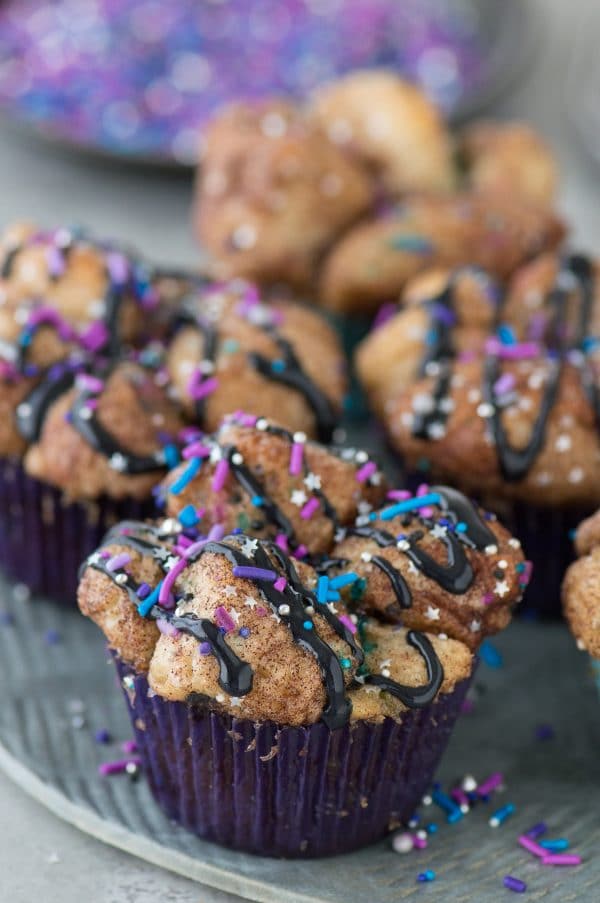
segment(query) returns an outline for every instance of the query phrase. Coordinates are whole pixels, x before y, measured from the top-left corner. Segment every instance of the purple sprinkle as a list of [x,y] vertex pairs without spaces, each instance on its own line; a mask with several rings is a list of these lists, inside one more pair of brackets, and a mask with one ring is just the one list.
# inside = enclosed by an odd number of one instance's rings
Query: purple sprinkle
[[532,839],[536,839],[541,836],[543,836],[547,831],[547,826],[545,822],[540,822],[533,825],[529,830],[525,831],[527,836]]
[[198,648],[201,655],[205,656],[211,654],[212,650],[211,644],[205,641],[205,642],[200,643]]
[[107,728],[103,728],[96,731],[94,735],[95,741],[100,744],[106,744],[110,743],[112,738],[110,733]]
[[541,724],[536,727],[535,731],[535,735],[538,740],[547,740],[555,738],[555,732],[553,727],[549,724]]
[[122,285],[126,283],[129,275],[129,263],[124,255],[118,252],[109,252],[106,257],[106,265],[112,283],[116,285]]
[[251,630],[247,627],[241,627],[238,634],[244,638],[247,638],[250,634]]
[[503,880],[503,883],[505,887],[515,892],[520,893],[525,892],[527,888],[527,884],[523,881],[510,875],[506,875]]
[[511,373],[506,373],[502,374],[495,383],[493,388],[495,395],[501,396],[506,394],[513,390],[516,383],[515,376]]
[[111,572],[121,569],[131,562],[131,555],[125,552],[112,556],[106,563],[106,569]]
[[237,577],[256,580],[264,580],[274,582],[277,578],[277,574],[272,570],[248,566],[242,566],[236,565],[233,569],[233,575]]
[[132,754],[138,752],[138,747],[137,743],[134,739],[130,739],[125,741],[121,744],[122,751],[127,754]]
[[107,776],[120,773],[126,771],[128,765],[134,765],[138,768],[141,764],[141,759],[137,756],[132,756],[118,760],[103,763],[98,766],[98,773],[102,776]]
[[227,632],[234,631],[236,626],[234,621],[227,610],[222,606],[218,606],[215,610],[215,620],[218,626],[222,628]]
[[50,646],[59,644],[61,641],[61,635],[56,629],[50,629],[45,632],[44,639],[45,643]]

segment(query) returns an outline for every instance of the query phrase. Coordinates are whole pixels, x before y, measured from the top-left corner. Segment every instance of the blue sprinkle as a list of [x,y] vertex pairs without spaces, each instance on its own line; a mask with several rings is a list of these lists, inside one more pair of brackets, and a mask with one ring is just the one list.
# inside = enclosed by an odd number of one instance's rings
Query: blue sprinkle
[[282,373],[286,368],[285,360],[277,359],[271,362],[271,368],[273,372],[278,373]]
[[327,599],[329,580],[327,576],[322,576],[318,578],[317,587],[317,593],[316,593],[318,602],[322,604],[326,603]]
[[595,337],[591,336],[584,338],[582,344],[582,348],[584,352],[588,352],[596,348],[600,343],[600,337]]
[[490,667],[496,669],[503,667],[503,659],[502,655],[499,651],[488,639],[484,640],[479,649],[479,657]]
[[308,630],[312,630],[313,628],[313,624],[312,622],[307,620],[308,621],[303,622],[303,625],[304,629]]
[[106,744],[110,743],[112,738],[110,733],[105,727],[96,731],[94,736],[95,742],[102,744]]
[[264,499],[260,496],[257,495],[252,497],[251,502],[255,507],[261,507],[264,503]]
[[540,840],[539,845],[548,850],[552,852],[558,852],[563,851],[568,849],[570,845],[568,840],[564,838],[560,838],[553,840]]
[[420,882],[430,882],[434,880],[436,876],[434,871],[432,869],[428,869],[418,875],[417,880]]
[[358,578],[357,574],[353,572],[349,572],[349,573],[337,576],[333,578],[329,581],[329,585],[332,590],[337,590],[342,588],[350,584],[355,582]]
[[335,591],[328,591],[327,594],[327,602],[335,602],[340,601],[341,597],[339,592]]
[[194,478],[199,471],[202,463],[202,459],[198,457],[193,457],[188,466],[175,482],[171,485],[170,490],[171,494],[177,495],[181,493]]
[[438,830],[438,825],[435,823],[430,823],[425,826],[427,833],[432,834],[436,833]]
[[506,324],[500,324],[497,331],[500,341],[505,345],[515,345],[517,342],[516,337],[514,331],[510,325]]
[[247,638],[250,634],[250,629],[247,627],[241,627],[238,634],[244,638]]
[[142,617],[146,617],[150,612],[152,608],[158,601],[161,586],[163,581],[161,581],[144,601],[139,604],[137,608],[138,612]]
[[463,522],[458,522],[460,523],[457,523],[455,528],[457,532],[461,533],[465,533],[468,529],[467,525]]
[[177,518],[184,527],[192,527],[199,522],[200,518],[199,518],[195,508],[191,503],[181,510]]
[[[440,501],[440,495],[437,493],[430,493],[425,495],[413,497],[397,503],[389,507],[383,509],[379,514],[380,520],[388,520],[392,519],[399,514],[408,512],[413,510],[432,505],[437,505]],[[378,516],[376,514],[374,519]]]
[[170,469],[174,468],[180,461],[180,457],[178,448],[174,444],[170,443],[164,447],[165,462],[167,467]]

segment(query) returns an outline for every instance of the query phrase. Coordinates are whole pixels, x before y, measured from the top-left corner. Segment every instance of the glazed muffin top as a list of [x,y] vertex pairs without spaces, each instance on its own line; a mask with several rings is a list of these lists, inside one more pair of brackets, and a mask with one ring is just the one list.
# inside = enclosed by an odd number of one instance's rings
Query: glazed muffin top
[[504,294],[489,276],[472,271],[433,274],[409,292],[409,306],[365,341],[357,356],[359,372],[394,444],[411,468],[417,467],[438,479],[450,480],[468,491],[524,500],[541,505],[592,505],[600,503],[599,387],[600,383],[600,297],[598,264],[583,255],[543,254],[516,272]]
[[579,558],[568,568],[563,582],[562,593],[564,614],[580,649],[588,651],[592,657],[600,659],[600,510],[594,515],[583,521],[576,532],[575,545]]
[[336,312],[371,314],[384,302],[398,297],[408,279],[427,266],[476,263],[505,278],[517,264],[546,247],[552,248],[563,238],[563,225],[549,210],[556,184],[556,165],[543,140],[529,128],[517,123],[485,123],[465,131],[457,143],[459,161],[453,158],[453,141],[438,112],[421,92],[389,71],[355,72],[318,90],[305,109],[277,100],[225,109],[212,122],[199,169],[194,214],[198,237],[213,256],[212,268],[217,275],[250,277],[262,284],[284,282],[313,292],[316,303]]
[[305,433],[292,433],[264,417],[259,418],[239,412],[227,418],[214,436],[206,436],[184,449],[184,462],[169,473],[160,488],[159,497],[168,516],[179,517],[182,511],[201,511],[203,528],[217,526],[226,533],[238,528],[257,537],[275,539],[298,556],[325,554],[330,548],[337,530],[377,505],[384,497],[386,482],[375,461],[364,451],[358,449],[327,447],[308,440]]
[[[111,530],[100,547],[83,565],[78,597],[80,608],[104,630],[111,648],[126,662],[147,675],[152,690],[168,700],[205,702],[244,717],[293,725],[310,724],[322,719],[332,729],[352,719],[377,720],[428,704],[471,674],[474,651],[486,634],[504,627],[529,578],[519,545],[497,523],[454,490],[434,486],[425,495],[396,502],[360,518],[339,535],[330,560],[300,562],[284,539],[262,539],[239,532],[224,537],[220,526],[191,522],[186,507],[178,516],[151,523],[124,522]],[[367,549],[378,551],[386,527],[392,542],[366,560]],[[394,610],[398,586],[402,586],[402,620]],[[364,517],[376,528],[369,536],[362,530]]]
[[100,496],[144,498],[165,471],[179,460],[179,449],[194,435],[193,428],[215,429],[226,414],[241,408],[275,414],[284,427],[329,440],[340,415],[346,383],[344,358],[335,334],[317,314],[285,298],[263,303],[255,287],[239,280],[215,285],[193,273],[171,272],[152,267],[132,253],[73,230],[40,231],[28,226],[15,226],[4,234],[0,283],[0,457],[22,460],[27,473],[64,491],[70,499],[94,499]]

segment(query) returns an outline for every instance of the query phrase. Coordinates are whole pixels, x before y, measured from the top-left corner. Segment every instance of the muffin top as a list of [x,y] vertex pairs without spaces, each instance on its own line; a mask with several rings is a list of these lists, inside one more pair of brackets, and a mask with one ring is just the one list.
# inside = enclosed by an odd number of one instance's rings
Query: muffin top
[[211,252],[218,264],[215,271],[220,278],[240,276],[266,283],[283,282],[303,287],[309,286],[317,259],[341,231],[367,210],[372,201],[370,179],[364,168],[346,156],[327,136],[320,126],[291,104],[277,100],[225,107],[206,130],[197,187],[194,221],[199,241]]
[[327,447],[308,440],[305,433],[292,433],[265,418],[238,413],[227,418],[215,436],[206,436],[183,450],[184,462],[168,474],[162,485],[160,494],[167,516],[178,517],[186,510],[201,511],[203,528],[218,526],[226,534],[238,528],[257,537],[275,539],[299,556],[325,554],[330,548],[337,529],[352,522],[359,514],[368,512],[384,498],[386,481],[376,463],[366,452],[352,448]]
[[543,250],[556,248],[565,234],[559,219],[547,209],[510,194],[482,194],[463,192],[447,195],[411,196],[402,203],[385,208],[376,216],[366,219],[347,231],[323,259],[318,276],[318,296],[324,308],[349,313],[374,313],[383,302],[398,299],[411,278],[433,267],[456,267],[470,264],[486,269],[490,274],[503,280],[509,277],[517,266]]
[[588,651],[591,656],[600,660],[600,510],[583,521],[576,532],[575,545],[579,558],[567,569],[562,588],[563,610],[572,632],[580,649]]
[[339,418],[346,384],[346,371],[337,336],[320,315],[301,305],[275,296],[263,303],[255,286],[242,280],[235,280],[227,283],[207,285],[186,297],[178,312],[165,360],[175,397],[182,403],[188,416],[200,422],[206,431],[216,430],[225,415],[237,409],[256,411],[259,403],[261,414],[277,419],[282,425],[328,441]]
[[106,494],[114,498],[144,498],[164,471],[179,461],[178,449],[200,428],[215,430],[225,415],[241,408],[273,414],[285,427],[329,440],[339,418],[346,384],[345,361],[335,333],[317,314],[286,298],[264,304],[254,286],[241,281],[213,285],[197,274],[154,268],[130,251],[93,239],[81,231],[62,229],[47,232],[21,224],[8,229],[3,238],[0,282],[0,458],[21,459],[27,473],[64,491],[70,499],[94,499]]
[[417,467],[439,479],[452,480],[467,491],[520,499],[542,505],[592,505],[600,503],[599,387],[600,383],[600,307],[597,263],[583,255],[542,254],[516,272],[503,294],[486,275],[457,272],[430,278],[433,295],[424,291],[426,280],[412,295],[409,307],[365,341],[356,358],[364,383],[385,423],[393,443],[412,468]]
[[[507,624],[511,605],[519,600],[528,574],[517,576],[522,559],[519,548],[493,519],[478,511],[463,495],[443,487],[435,487],[426,495],[402,503],[430,531],[412,530],[406,540],[393,535],[394,555],[382,550],[380,566],[373,555],[367,568],[360,550],[369,548],[372,538],[361,532],[361,522],[338,535],[330,560],[313,561],[317,568],[296,558],[280,536],[274,541],[240,533],[223,536],[223,529],[213,525],[205,535],[184,514],[153,523],[125,522],[113,528],[83,566],[78,596],[80,609],[102,628],[113,651],[137,670],[147,674],[151,689],[165,699],[206,703],[247,718],[300,726],[322,720],[333,730],[352,719],[377,720],[428,704],[471,674],[474,651],[485,635]],[[401,514],[387,506],[367,518],[396,532]],[[404,584],[406,622],[388,609],[396,599],[396,585]],[[464,604],[481,618],[476,630],[459,612]],[[490,575],[496,579],[495,593],[479,598],[471,587],[479,586],[479,596],[488,587]],[[410,625],[424,621],[425,633]],[[446,516],[431,515],[433,506]]]
[[453,187],[456,175],[452,155],[452,145],[449,133],[440,113],[423,91],[390,71],[380,70],[359,70],[317,89],[310,100],[310,113],[324,129],[331,140],[367,166],[384,190],[393,196],[411,191],[446,191]]

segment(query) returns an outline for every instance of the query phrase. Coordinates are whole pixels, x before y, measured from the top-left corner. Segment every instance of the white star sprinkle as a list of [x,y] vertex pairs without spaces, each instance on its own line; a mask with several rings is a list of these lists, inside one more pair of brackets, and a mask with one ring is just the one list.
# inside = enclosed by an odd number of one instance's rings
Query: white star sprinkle
[[479,632],[481,628],[481,623],[478,619],[473,619],[471,622],[470,627],[470,631],[474,633]]
[[165,562],[170,556],[169,552],[166,548],[162,547],[157,547],[153,549],[152,556],[157,560]]
[[278,614],[274,612],[271,616],[271,619],[275,621],[277,623],[281,623],[281,619]]
[[301,490],[294,490],[291,495],[291,503],[301,508],[306,502],[308,500],[305,492]]
[[229,612],[230,615],[236,624],[238,624],[240,619],[240,614],[235,608],[231,608]]
[[242,554],[250,558],[254,557],[254,555],[258,548],[258,540],[246,538],[241,548]]
[[233,697],[230,697],[230,705],[232,708],[235,707],[241,707],[242,703],[242,702],[241,698],[235,696],[231,696]]
[[227,586],[223,591],[223,593],[226,597],[230,599],[236,595],[236,591],[235,587],[231,586]]
[[257,601],[252,597],[251,596],[247,596],[244,601],[244,605],[252,610],[257,606]]
[[436,524],[430,531],[431,536],[437,539],[443,539],[447,533],[447,529],[444,525]]
[[311,472],[307,474],[304,480],[304,485],[311,491],[317,490],[321,488],[321,480],[320,476]]
[[498,581],[495,586],[494,593],[502,598],[509,592],[509,587],[507,581]]
[[440,609],[432,606],[428,606],[426,613],[426,618],[432,621],[436,620],[436,621],[440,619]]

